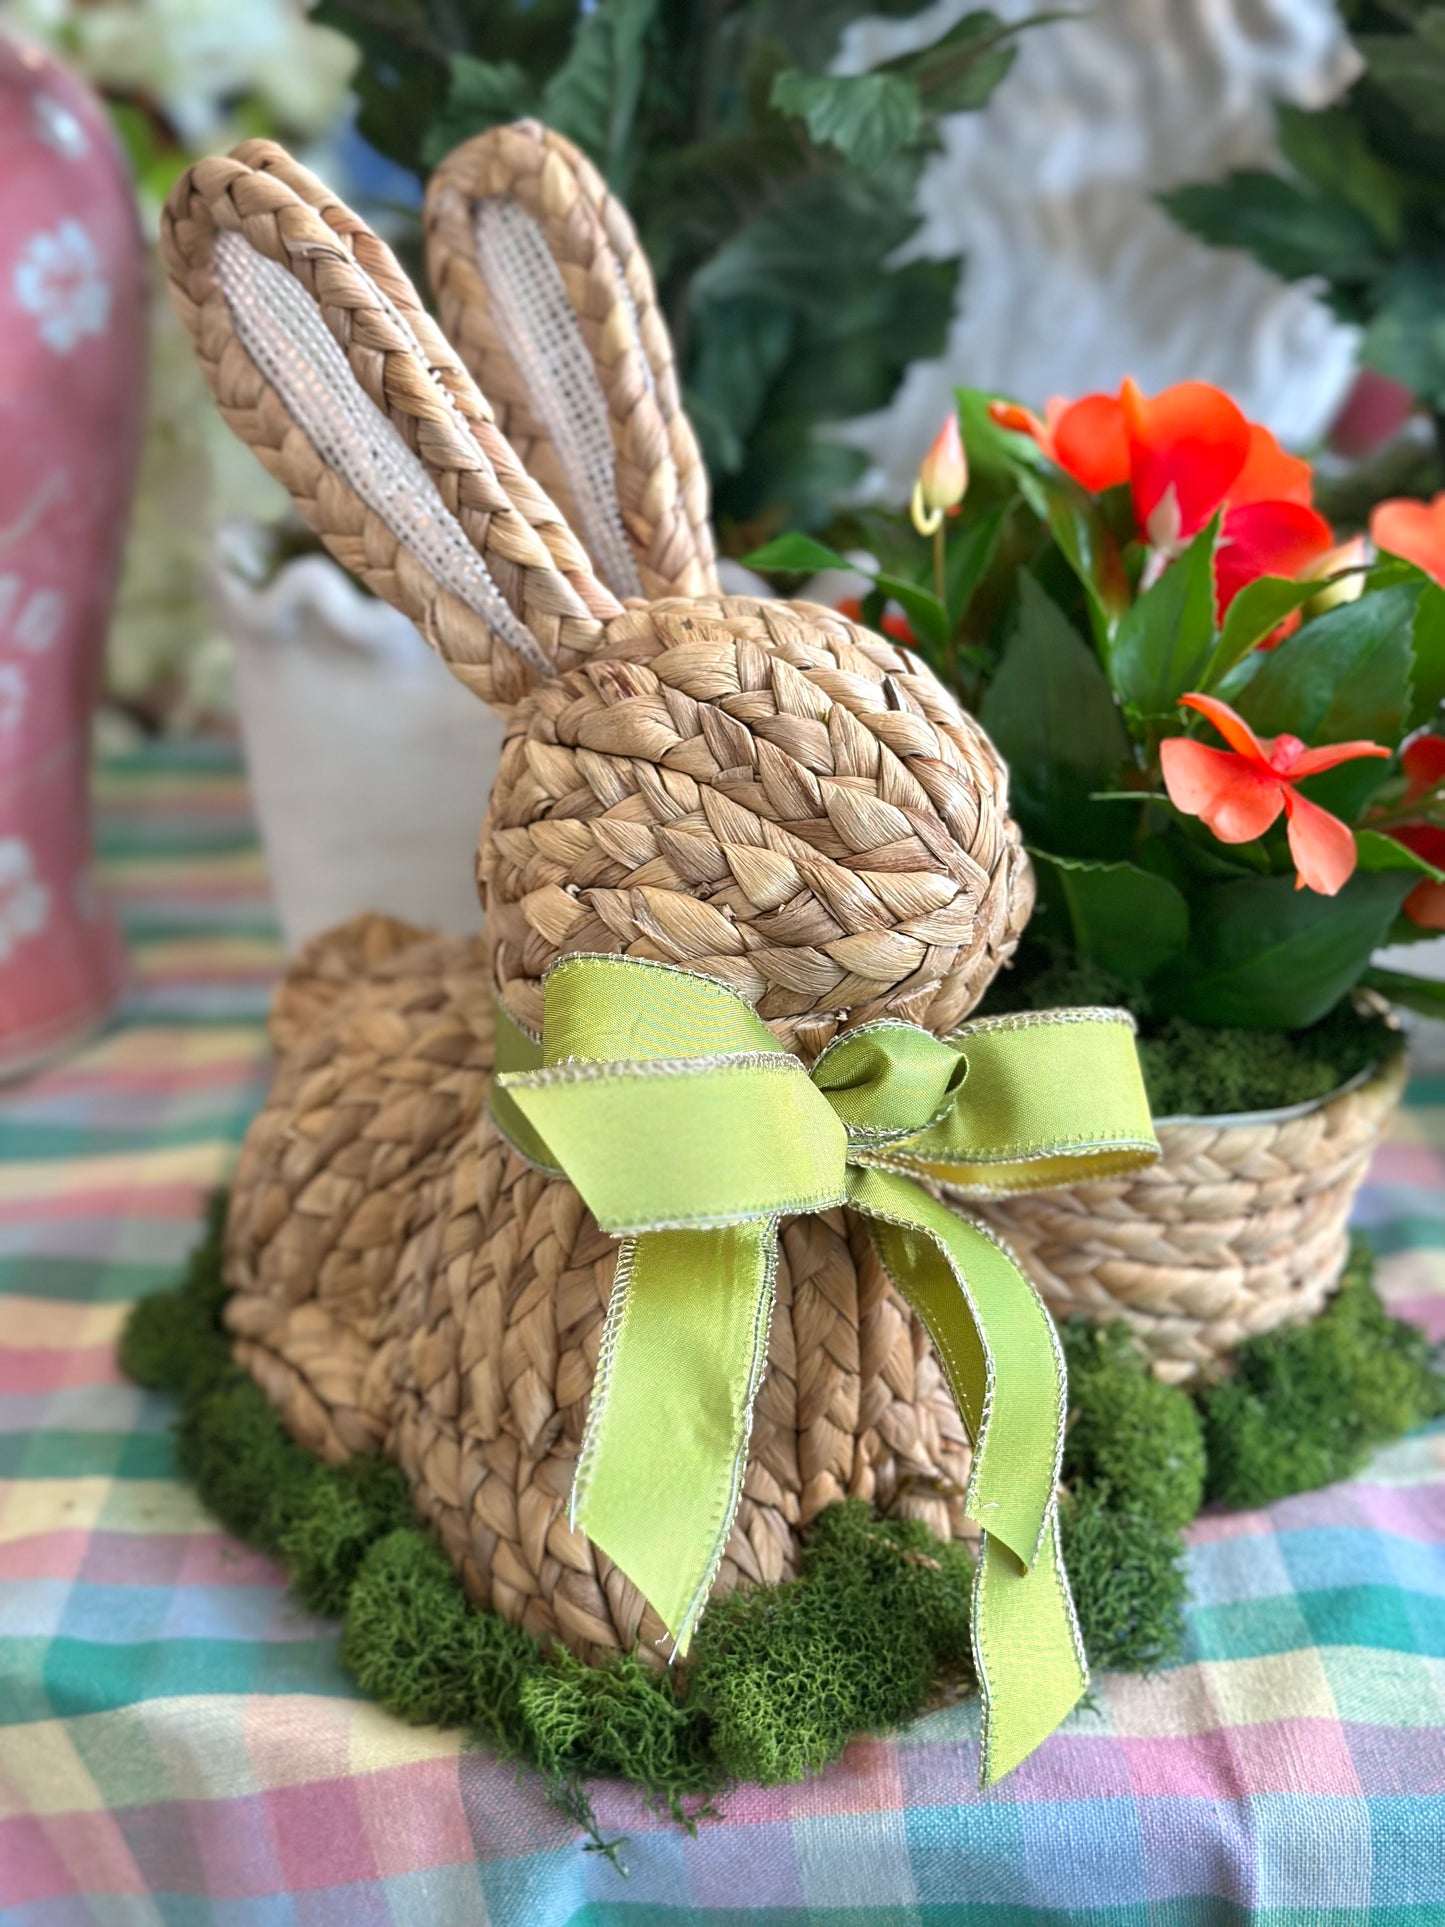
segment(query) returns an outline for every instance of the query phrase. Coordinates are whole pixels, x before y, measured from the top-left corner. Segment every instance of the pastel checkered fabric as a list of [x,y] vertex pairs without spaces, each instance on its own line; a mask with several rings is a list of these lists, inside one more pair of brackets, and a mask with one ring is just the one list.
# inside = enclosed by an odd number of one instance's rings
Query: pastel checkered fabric
[[[241,778],[230,761],[191,749],[115,767],[103,779],[106,871],[126,913],[137,978],[120,1023],[48,1073],[0,1095],[0,1911],[4,1927],[193,1927],[481,1927],[681,1927],[692,1922],[827,1927],[1440,1927],[1445,1921],[1445,1433],[1413,1437],[1377,1458],[1360,1480],[1256,1514],[1208,1517],[1192,1530],[1190,1642],[1184,1661],[1151,1679],[1102,1678],[1093,1705],[988,1795],[976,1792],[977,1711],[966,1705],[852,1749],[834,1770],[796,1789],[734,1792],[692,1838],[615,1787],[599,1791],[602,1826],[625,1836],[626,1880],[548,1805],[536,1783],[451,1733],[403,1727],[357,1696],[338,1664],[335,1630],[291,1602],[274,1567],[222,1536],[175,1474],[167,1405],[120,1378],[113,1348],[129,1300],[172,1279],[269,1075],[260,1017],[279,961]],[[1418,1087],[1362,1209],[1393,1307],[1445,1334],[1445,1083]]]

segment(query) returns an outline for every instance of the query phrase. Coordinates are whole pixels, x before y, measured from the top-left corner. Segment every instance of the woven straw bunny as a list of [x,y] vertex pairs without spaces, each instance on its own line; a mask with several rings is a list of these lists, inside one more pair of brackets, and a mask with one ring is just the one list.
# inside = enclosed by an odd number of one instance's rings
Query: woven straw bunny
[[[427,200],[428,258],[445,336],[377,236],[275,145],[256,141],[191,168],[169,198],[163,237],[175,298],[221,408],[342,564],[409,616],[458,678],[511,721],[478,857],[487,933],[472,943],[365,917],[312,943],[287,976],[272,1018],[280,1069],[237,1170],[227,1238],[228,1321],[243,1359],[299,1439],[331,1460],[378,1448],[399,1463],[475,1600],[585,1656],[655,1644],[663,1629],[634,1586],[566,1520],[616,1251],[567,1182],[532,1169],[498,1134],[487,1112],[495,1002],[535,1033],[547,967],[568,952],[619,952],[710,974],[744,995],[786,1048],[810,1062],[838,1030],[887,1013],[945,1034],[968,1013],[1016,944],[1033,896],[994,748],[922,663],[825,607],[719,595],[701,466],[648,271],[625,212],[569,144],[528,121],[468,142],[438,170]],[[850,1494],[956,1532],[970,1448],[921,1324],[892,1289],[860,1224],[840,1209],[784,1223],[769,1355],[740,1508],[716,1585],[777,1580],[794,1572],[800,1531],[821,1508]]]

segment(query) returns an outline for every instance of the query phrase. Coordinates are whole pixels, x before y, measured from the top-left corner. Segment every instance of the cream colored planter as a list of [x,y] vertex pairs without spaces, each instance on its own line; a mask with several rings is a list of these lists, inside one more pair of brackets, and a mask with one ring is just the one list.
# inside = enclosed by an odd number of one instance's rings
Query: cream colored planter
[[1315,1315],[1336,1287],[1348,1251],[1348,1216],[1372,1156],[1389,1129],[1406,1080],[1403,1051],[1369,1077],[1311,1105],[1235,1117],[1160,1121],[1161,1162],[1126,1179],[981,1203],[976,1208],[989,1225],[1009,1242],[1054,1316],[1127,1321],[1159,1378],[1175,1383],[1209,1375],[1244,1338]]
[[473,932],[481,922],[474,880],[476,842],[500,753],[504,724],[450,675],[403,615],[360,592],[328,558],[316,554],[289,563],[260,591],[228,573],[221,577],[222,602],[235,646],[238,703],[253,796],[279,918],[289,951],[317,932],[370,909],[451,933]]

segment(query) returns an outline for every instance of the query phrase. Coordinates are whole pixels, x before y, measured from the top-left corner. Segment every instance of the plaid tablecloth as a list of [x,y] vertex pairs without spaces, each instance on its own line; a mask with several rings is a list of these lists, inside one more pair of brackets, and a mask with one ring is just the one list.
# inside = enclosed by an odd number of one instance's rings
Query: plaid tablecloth
[[[1190,1533],[1191,1607],[1187,1655],[1155,1679],[1101,1678],[1095,1703],[986,1796],[975,1791],[977,1714],[967,1705],[854,1747],[836,1768],[795,1789],[734,1792],[692,1838],[615,1788],[597,1800],[604,1828],[627,1835],[625,1880],[547,1804],[536,1783],[449,1732],[403,1727],[357,1696],[337,1663],[335,1631],[291,1602],[274,1567],[221,1535],[174,1472],[168,1403],[121,1380],[113,1347],[129,1301],[170,1280],[197,1232],[204,1196],[223,1178],[268,1074],[260,1017],[279,960],[241,774],[220,754],[189,750],[113,767],[102,780],[104,867],[125,911],[137,981],[119,1022],[87,1048],[0,1099],[0,1914],[5,1926],[475,1927],[673,1927],[746,1921],[785,1927],[1229,1927],[1440,1927],[1445,1921],[1445,1433],[1417,1436],[1380,1455],[1359,1480],[1255,1514],[1207,1517]],[[1418,1086],[1361,1209],[1394,1308],[1445,1332],[1445,1083]]]

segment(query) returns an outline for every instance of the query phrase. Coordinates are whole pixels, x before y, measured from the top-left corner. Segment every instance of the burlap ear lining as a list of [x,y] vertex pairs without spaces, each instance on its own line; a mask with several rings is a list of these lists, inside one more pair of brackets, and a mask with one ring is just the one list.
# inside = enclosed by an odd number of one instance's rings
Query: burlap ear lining
[[546,669],[546,658],[534,635],[510,607],[459,522],[449,511],[430,475],[396,428],[360,386],[341,347],[326,327],[311,297],[284,268],[256,250],[238,233],[218,233],[213,250],[214,275],[225,299],[237,337],[324,461],[426,568],[435,581],[479,616],[496,637],[534,668]]
[[[562,462],[585,547],[609,587],[621,599],[641,596],[643,592],[628,534],[619,509],[614,449],[606,399],[559,269],[540,225],[511,199],[489,195],[474,202],[473,216],[478,268],[485,283],[498,333],[526,386],[528,403],[550,438]],[[618,274],[623,296],[630,302],[630,293]],[[640,356],[649,385],[652,372]]]

